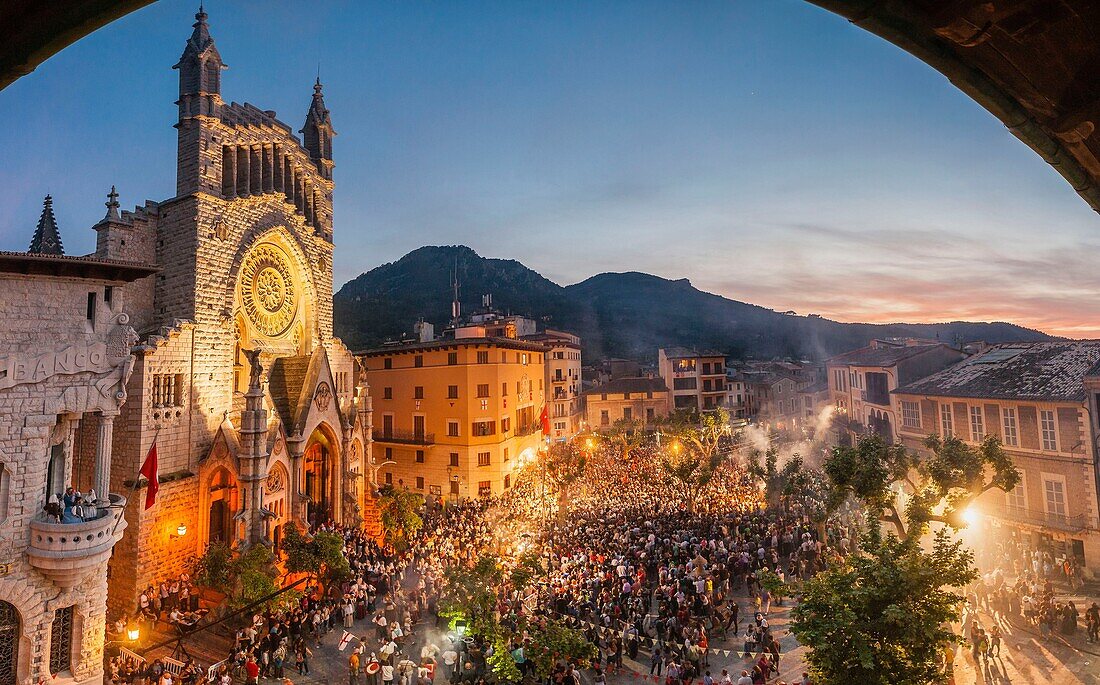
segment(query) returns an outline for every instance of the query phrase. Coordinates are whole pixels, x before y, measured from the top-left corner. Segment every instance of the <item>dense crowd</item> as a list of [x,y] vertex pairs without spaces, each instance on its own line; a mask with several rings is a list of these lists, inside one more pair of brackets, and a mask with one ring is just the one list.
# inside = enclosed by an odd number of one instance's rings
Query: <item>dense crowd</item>
[[[430,640],[416,633],[422,618],[438,620],[438,601],[448,567],[471,566],[487,551],[513,562],[523,551],[532,552],[547,568],[534,589],[522,594],[503,582],[497,608],[504,624],[512,626],[519,615],[536,622],[550,616],[581,628],[598,651],[593,663],[556,662],[546,680],[552,685],[579,685],[579,669],[593,667],[597,685],[624,666],[624,656],[649,665],[649,672],[671,685],[768,683],[778,671],[783,655],[779,636],[768,620],[781,598],[765,577],[793,584],[820,571],[831,557],[848,553],[851,520],[837,517],[826,525],[809,517],[811,495],[784,500],[779,506],[765,507],[763,492],[732,460],[722,465],[706,485],[693,489],[680,488],[660,466],[655,448],[643,447],[624,460],[615,449],[598,449],[590,455],[582,477],[557,493],[534,465],[526,469],[505,496],[430,508],[404,554],[388,554],[363,532],[328,523],[315,529],[341,535],[352,575],[340,588],[308,588],[292,605],[258,614],[236,633],[232,651],[218,669],[213,682],[229,682],[235,676],[255,682],[307,674],[321,638],[331,632],[353,634],[345,650],[350,682],[372,685],[429,685],[440,672],[452,683],[479,685],[489,680],[494,646],[468,636]],[[169,582],[165,598],[162,588],[153,588],[143,612],[159,615],[182,601]],[[507,646],[521,672],[530,672],[528,637],[520,631]],[[736,654],[717,664],[710,648],[719,642],[737,645]],[[124,667],[112,674],[112,683],[143,682]]]

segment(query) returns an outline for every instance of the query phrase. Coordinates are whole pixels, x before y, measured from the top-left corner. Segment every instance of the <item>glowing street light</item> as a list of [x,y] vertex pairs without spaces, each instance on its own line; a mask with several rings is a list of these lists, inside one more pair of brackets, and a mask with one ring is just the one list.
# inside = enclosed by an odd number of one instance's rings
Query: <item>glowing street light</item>
[[137,624],[131,624],[127,629],[126,634],[129,641],[133,642],[137,642],[140,636],[140,632],[139,628]]

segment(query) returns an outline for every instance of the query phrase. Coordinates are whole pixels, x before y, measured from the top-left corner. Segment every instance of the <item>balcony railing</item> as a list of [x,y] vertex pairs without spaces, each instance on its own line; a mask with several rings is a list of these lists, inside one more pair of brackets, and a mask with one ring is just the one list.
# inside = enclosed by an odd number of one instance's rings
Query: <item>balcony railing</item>
[[52,580],[60,588],[69,589],[78,584],[85,575],[109,558],[114,544],[121,539],[127,524],[124,517],[119,520],[126,503],[126,498],[113,493],[108,496],[112,508],[98,510],[96,518],[74,523],[58,523],[42,512],[30,521],[30,543],[27,553],[30,564]]
[[1085,513],[1072,516],[1053,514],[1047,512],[1018,508],[1005,505],[992,510],[991,514],[1006,521],[1054,529],[1067,532],[1078,532],[1084,530],[1089,526]]
[[373,438],[375,442],[385,442],[401,444],[422,445],[430,445],[435,443],[435,434],[431,433],[405,430],[392,429],[388,430],[374,431]]

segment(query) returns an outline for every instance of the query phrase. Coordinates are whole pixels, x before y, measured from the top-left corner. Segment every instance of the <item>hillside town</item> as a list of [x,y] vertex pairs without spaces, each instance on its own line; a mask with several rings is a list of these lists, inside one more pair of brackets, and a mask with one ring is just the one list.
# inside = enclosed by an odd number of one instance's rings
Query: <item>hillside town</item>
[[453,684],[621,685],[647,679],[667,685],[832,685],[839,682],[910,683],[1100,683],[1100,340],[999,341],[875,337],[833,356],[761,359],[704,344],[690,334],[629,359],[595,354],[572,322],[494,307],[495,293],[463,293],[454,275],[449,319],[432,322],[428,311],[404,335],[360,350],[334,334],[334,125],[320,77],[302,86],[301,137],[272,111],[222,99],[222,58],[201,7],[178,62],[176,190],[172,197],[124,210],[111,186],[91,255],[66,255],[52,196],[46,195],[38,219],[24,217],[29,250],[0,253],[0,457],[0,685]]

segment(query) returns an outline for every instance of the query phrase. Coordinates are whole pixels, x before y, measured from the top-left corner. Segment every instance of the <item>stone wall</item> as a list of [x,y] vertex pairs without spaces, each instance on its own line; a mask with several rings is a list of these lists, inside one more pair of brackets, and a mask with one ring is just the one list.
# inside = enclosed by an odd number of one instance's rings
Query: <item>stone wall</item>
[[[72,665],[68,675],[63,674],[59,681],[86,684],[101,683],[107,587],[106,562],[93,566],[76,586],[64,592],[31,564],[26,552],[31,541],[30,522],[39,513],[46,499],[46,481],[51,445],[68,440],[67,422],[77,407],[62,401],[60,413],[56,406],[68,390],[79,389],[91,410],[97,401],[105,408],[113,401],[94,386],[105,374],[87,370],[79,373],[54,373],[37,382],[23,383],[0,389],[0,529],[0,559],[13,563],[10,574],[0,577],[0,600],[11,603],[19,612],[23,631],[18,643],[17,672],[19,683],[53,682],[49,667],[51,628],[56,610],[74,606]],[[108,281],[21,276],[0,278],[0,316],[6,323],[0,355],[5,365],[14,359],[30,359],[74,345],[79,346],[106,342],[124,305],[120,284]],[[89,410],[82,423],[89,427],[78,435],[82,459],[94,454],[98,418]],[[88,292],[96,292],[95,325],[87,319]],[[103,287],[116,288],[110,306],[103,303]]]

